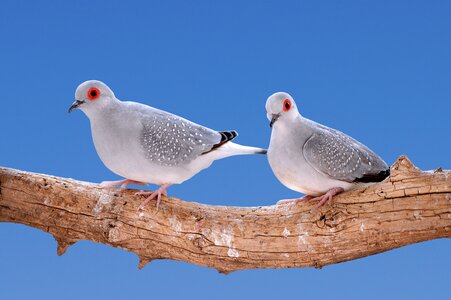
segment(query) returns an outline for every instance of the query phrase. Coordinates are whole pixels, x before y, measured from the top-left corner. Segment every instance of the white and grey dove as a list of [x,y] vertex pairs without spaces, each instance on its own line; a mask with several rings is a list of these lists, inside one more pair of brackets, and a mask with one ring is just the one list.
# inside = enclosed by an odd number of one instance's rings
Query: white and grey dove
[[143,104],[129,101],[121,101],[116,98],[112,90],[104,83],[96,80],[90,80],[79,85],[75,93],[75,101],[70,108],[69,113],[77,108],[83,111],[90,120],[92,136],[97,153],[105,166],[115,173],[125,178],[124,180],[103,182],[102,187],[112,187],[118,185],[138,184],[145,185],[149,183],[161,186],[154,192],[145,192],[141,194],[149,195],[139,208],[142,208],[149,201],[155,199],[158,207],[162,194],[166,196],[166,190],[170,185],[182,183],[210,165],[215,160],[235,155],[248,154],[265,154],[266,150],[259,148],[244,146],[231,142],[238,134],[234,131],[216,131],[194,123],[176,115]]
[[284,200],[279,202],[306,200],[311,201],[318,201],[318,207],[331,201],[336,194],[375,182],[380,182],[390,175],[390,170],[386,163],[377,155],[366,146],[345,134],[339,131],[320,124],[303,117],[298,111],[295,101],[288,93],[278,92],[268,98],[266,104],[267,117],[270,121],[272,129],[270,144],[268,150],[268,161],[276,177],[288,188],[307,195],[298,199]]

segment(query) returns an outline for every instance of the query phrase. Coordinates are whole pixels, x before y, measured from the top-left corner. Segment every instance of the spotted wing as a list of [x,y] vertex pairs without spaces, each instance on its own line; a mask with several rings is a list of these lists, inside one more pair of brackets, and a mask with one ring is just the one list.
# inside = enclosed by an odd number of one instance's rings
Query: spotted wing
[[324,126],[320,126],[304,145],[303,150],[304,156],[309,164],[318,171],[334,179],[350,182],[379,182],[386,178],[389,174],[389,168],[383,160],[364,145],[341,132]]
[[194,123],[178,116],[162,111],[156,109],[150,114],[146,114],[143,119],[141,138],[141,144],[145,152],[146,157],[153,162],[160,165],[170,166],[186,164],[197,158],[204,153],[211,151],[217,144],[221,143],[223,136],[221,133]]

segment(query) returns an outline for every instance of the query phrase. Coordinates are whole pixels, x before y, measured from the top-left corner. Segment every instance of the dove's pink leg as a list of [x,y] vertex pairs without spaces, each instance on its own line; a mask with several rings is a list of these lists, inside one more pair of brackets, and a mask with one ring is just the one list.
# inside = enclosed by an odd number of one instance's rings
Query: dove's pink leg
[[315,201],[319,201],[317,205],[315,206],[318,208],[322,206],[327,203],[331,203],[333,199],[334,196],[342,192],[344,192],[344,189],[340,187],[336,187],[327,191],[324,195],[312,198],[308,200],[310,202]]
[[310,195],[306,195],[304,196],[299,198],[291,199],[283,199],[278,201],[277,204],[277,205],[289,203],[294,202],[304,201],[308,201],[313,198],[315,198],[315,196]]
[[104,181],[99,185],[103,188],[111,188],[115,187],[119,185],[123,188],[127,187],[127,185],[132,184],[143,185],[143,186],[147,185],[146,183],[132,180],[128,179],[123,179],[125,180],[113,181]]
[[324,194],[320,196],[314,197],[316,196],[307,195],[300,198],[295,199],[291,199],[281,200],[276,204],[281,204],[290,202],[309,201],[307,202],[319,201],[317,205],[315,206],[318,208],[322,206],[327,203],[331,203],[333,199],[334,196],[342,192],[344,192],[344,189],[340,187],[336,187],[329,190]]
[[160,202],[161,202],[161,195],[167,196],[167,194],[166,189],[172,185],[170,184],[162,184],[157,190],[153,192],[139,192],[135,194],[138,195],[149,195],[141,204],[138,209],[140,210],[144,209],[145,205],[150,201],[156,198],[156,206],[157,210],[158,210]]

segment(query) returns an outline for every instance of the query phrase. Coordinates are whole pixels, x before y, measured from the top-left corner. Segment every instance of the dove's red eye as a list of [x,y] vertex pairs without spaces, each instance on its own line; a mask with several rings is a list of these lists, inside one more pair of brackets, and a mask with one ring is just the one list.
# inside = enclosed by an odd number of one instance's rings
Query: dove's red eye
[[92,87],[88,90],[87,95],[88,99],[92,100],[96,100],[100,95],[100,91],[99,89],[95,87]]
[[285,99],[283,103],[283,110],[285,111],[289,111],[291,107],[291,101],[289,99]]

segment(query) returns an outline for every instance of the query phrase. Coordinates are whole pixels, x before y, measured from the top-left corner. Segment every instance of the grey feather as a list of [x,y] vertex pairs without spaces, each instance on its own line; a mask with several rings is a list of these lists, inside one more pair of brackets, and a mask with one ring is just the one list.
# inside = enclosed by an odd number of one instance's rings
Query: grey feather
[[364,145],[343,133],[336,130],[316,123],[317,127],[313,134],[305,143],[303,147],[303,153],[305,158],[310,165],[318,171],[334,179],[350,182],[356,181],[360,178],[367,177],[373,175],[377,178],[377,174],[387,171],[388,167],[382,159]]
[[190,121],[172,114],[156,109],[152,109],[152,113],[146,113],[142,119],[142,132],[140,136],[141,144],[145,152],[146,158],[157,164],[165,166],[170,166],[187,164],[195,159],[203,153],[211,150],[215,144],[219,143],[221,139],[221,133],[194,123]]

